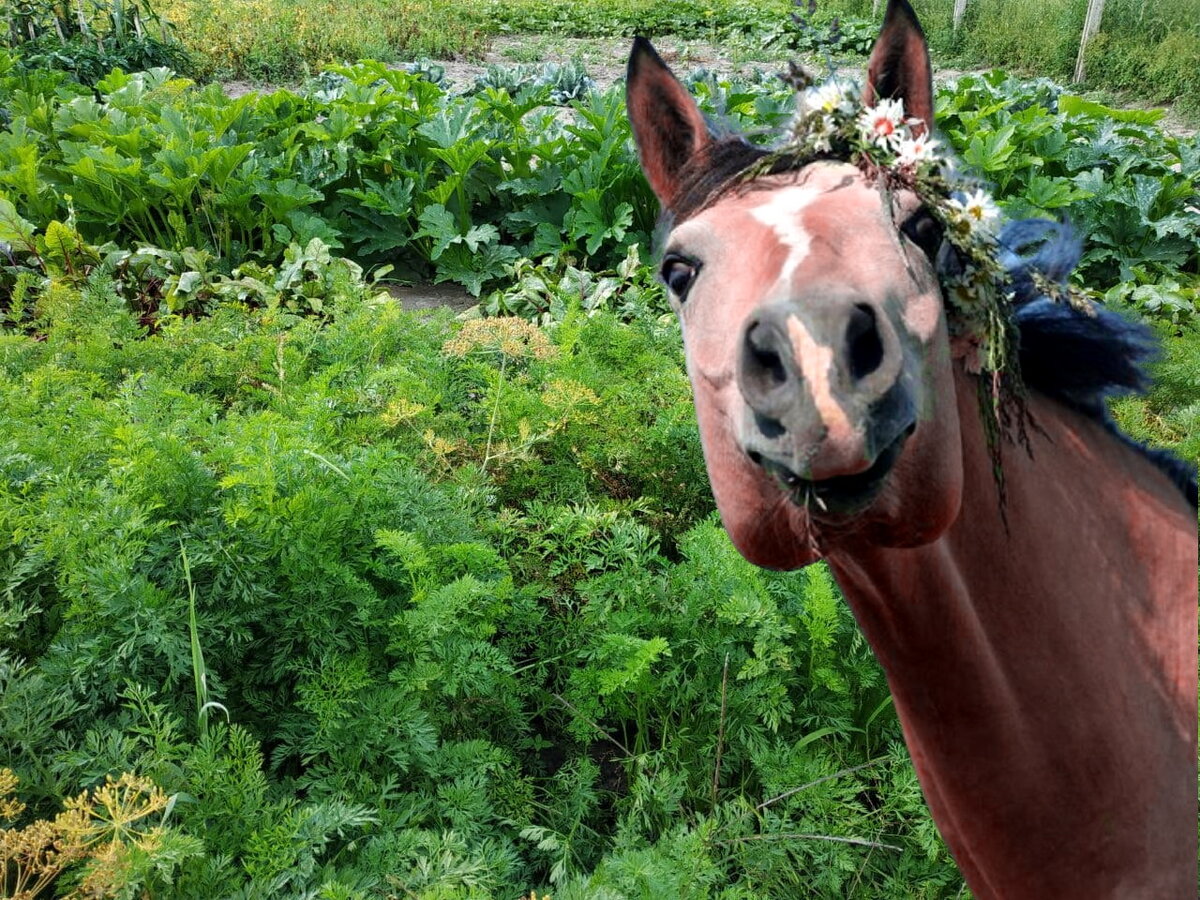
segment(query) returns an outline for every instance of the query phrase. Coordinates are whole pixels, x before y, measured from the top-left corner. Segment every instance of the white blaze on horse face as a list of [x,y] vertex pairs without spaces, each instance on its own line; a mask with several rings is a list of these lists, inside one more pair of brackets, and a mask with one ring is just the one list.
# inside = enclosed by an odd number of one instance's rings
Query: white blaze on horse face
[[[833,349],[818,342],[797,316],[791,316],[787,323],[796,367],[812,394],[814,403],[828,432],[827,439],[833,446],[846,447],[854,442],[858,433],[842,406],[833,395],[831,377],[834,367]],[[777,280],[775,293],[787,296],[796,290],[793,278],[810,253],[811,237],[803,222],[803,211],[826,192],[822,189],[804,185],[794,185],[771,193],[767,201],[752,210],[753,218],[772,229],[775,237],[788,251]]]
[[773,230],[778,241],[790,250],[779,275],[779,282],[785,286],[789,285],[792,276],[808,255],[811,239],[801,220],[801,211],[820,195],[821,191],[805,186],[791,186],[771,193],[768,200],[754,209],[751,216]]

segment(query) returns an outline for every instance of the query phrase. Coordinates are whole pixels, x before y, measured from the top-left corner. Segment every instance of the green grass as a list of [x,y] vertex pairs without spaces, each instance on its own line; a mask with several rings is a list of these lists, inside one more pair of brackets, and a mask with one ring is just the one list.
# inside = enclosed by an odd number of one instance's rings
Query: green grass
[[[1087,0],[971,0],[960,31],[955,33],[952,22],[953,0],[915,0],[914,6],[926,30],[937,62],[965,67],[996,66],[1067,82],[1073,77]],[[1101,31],[1088,48],[1086,86],[1127,91],[1139,99],[1154,102],[1176,102],[1186,115],[1200,112],[1200,0],[1162,0],[1153,4],[1116,0],[1106,5]],[[846,4],[859,9],[865,4]]]
[[193,58],[193,75],[201,80],[251,79],[277,83],[297,80],[331,63],[367,58],[387,62],[423,58],[479,58],[485,51],[487,36],[480,19],[468,5],[435,0],[356,0],[352,5],[327,0],[231,0],[217,5],[206,0],[160,0],[159,10],[175,27],[177,35]]

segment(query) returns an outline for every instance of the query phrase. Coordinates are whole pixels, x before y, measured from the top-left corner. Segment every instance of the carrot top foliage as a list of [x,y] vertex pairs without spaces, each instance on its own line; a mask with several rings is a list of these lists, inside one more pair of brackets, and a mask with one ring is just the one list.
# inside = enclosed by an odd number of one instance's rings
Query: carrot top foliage
[[[175,896],[508,897],[531,889],[571,898],[675,896],[957,896],[961,883],[925,812],[881,675],[824,567],[778,575],[745,564],[713,518],[674,324],[572,308],[552,327],[499,317],[467,323],[406,312],[355,277],[325,283],[319,317],[276,298],[256,309],[224,302],[205,318],[166,316],[151,335],[100,270],[78,283],[60,277],[29,310],[24,328],[0,336],[0,764],[20,777],[14,827],[54,820],[63,799],[123,771],[174,800],[162,840],[134,844],[126,886]],[[1177,340],[1159,393],[1118,411],[1146,437],[1194,443],[1198,342]]]
[[[771,895],[796,889],[835,897],[921,884],[927,896],[953,896],[957,876],[925,817],[880,675],[823,569],[786,577],[742,563],[713,520],[673,326],[620,324],[610,313],[573,314],[546,332],[499,317],[458,331],[445,317],[408,314],[359,284],[326,296],[325,321],[274,307],[251,313],[228,305],[201,319],[171,319],[150,337],[99,275],[80,286],[46,291],[36,312],[42,341],[7,332],[0,342],[0,567],[7,588],[0,606],[0,760],[18,775],[27,818],[53,818],[59,800],[110,772],[136,772],[176,799],[170,818],[178,854],[139,869],[140,885],[175,896],[335,896],[508,897],[535,887],[560,897],[627,896],[642,879],[696,897]],[[756,809],[754,805],[854,766],[865,766]]]

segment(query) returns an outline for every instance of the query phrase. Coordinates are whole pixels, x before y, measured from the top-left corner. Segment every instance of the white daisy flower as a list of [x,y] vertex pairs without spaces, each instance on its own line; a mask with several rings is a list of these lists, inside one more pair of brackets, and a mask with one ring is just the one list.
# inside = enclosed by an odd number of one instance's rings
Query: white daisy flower
[[947,204],[957,219],[969,227],[970,231],[986,234],[993,234],[1000,221],[1000,210],[992,198],[983,189],[978,189],[968,194],[961,194],[948,199]]
[[933,149],[940,143],[935,139],[931,139],[927,133],[916,137],[903,139],[899,143],[897,151],[897,162],[902,165],[919,163],[923,161],[937,159]]
[[907,136],[907,128],[904,123],[905,119],[902,99],[883,99],[876,106],[865,108],[858,118],[859,131],[863,138],[885,149],[895,149],[901,140]]
[[814,113],[808,122],[805,135],[808,146],[815,152],[829,152],[832,148],[831,140],[838,130],[834,118],[830,115],[822,115]]
[[828,116],[838,112],[845,114],[849,114],[853,112],[855,105],[855,86],[848,82],[833,79],[817,87],[808,89],[804,101],[804,107],[808,110],[818,111]]

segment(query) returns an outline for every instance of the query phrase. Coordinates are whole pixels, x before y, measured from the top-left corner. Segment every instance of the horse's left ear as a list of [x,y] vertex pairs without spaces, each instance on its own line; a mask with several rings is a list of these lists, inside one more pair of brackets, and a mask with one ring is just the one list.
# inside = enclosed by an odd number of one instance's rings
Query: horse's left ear
[[880,98],[898,98],[904,101],[906,115],[923,121],[925,127],[917,126],[912,129],[916,135],[933,129],[934,110],[931,65],[926,40],[915,13],[907,0],[889,0],[882,29],[870,56],[863,102],[868,106],[874,106]]

